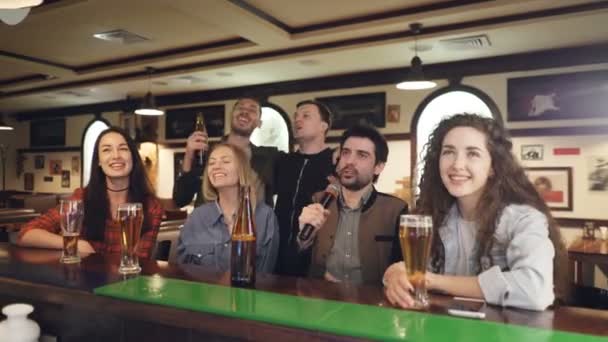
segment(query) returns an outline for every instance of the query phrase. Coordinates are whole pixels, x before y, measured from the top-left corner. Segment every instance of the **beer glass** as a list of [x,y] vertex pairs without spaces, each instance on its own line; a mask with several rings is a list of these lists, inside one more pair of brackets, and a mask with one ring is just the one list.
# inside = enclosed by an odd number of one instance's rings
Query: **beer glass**
[[416,308],[424,308],[428,306],[428,298],[425,278],[426,270],[429,259],[432,237],[432,217],[423,215],[400,215],[399,237],[408,278],[413,287],[413,297]]
[[77,263],[81,261],[78,251],[78,244],[79,236],[81,231],[84,214],[83,202],[80,200],[61,200],[59,208],[61,232],[63,240],[63,247],[60,262],[65,263]]
[[121,258],[118,272],[122,274],[129,274],[138,273],[142,270],[139,265],[137,253],[143,220],[143,211],[141,203],[125,203],[118,206],[118,217],[121,229]]

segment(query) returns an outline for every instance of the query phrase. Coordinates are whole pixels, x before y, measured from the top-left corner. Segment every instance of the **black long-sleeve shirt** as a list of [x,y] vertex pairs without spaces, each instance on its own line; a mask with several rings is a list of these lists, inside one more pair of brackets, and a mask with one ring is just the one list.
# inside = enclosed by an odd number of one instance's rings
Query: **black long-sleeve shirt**
[[332,160],[333,151],[330,147],[316,154],[309,155],[298,152],[282,155],[278,162],[277,169],[277,178],[275,184],[275,189],[277,196],[275,211],[279,222],[280,236],[279,256],[277,260],[276,273],[286,275],[303,276],[307,274],[310,261],[310,252],[299,253],[296,240],[299,229],[298,219],[303,207],[313,202],[312,197],[315,193],[324,190],[328,184],[327,177],[333,173],[334,167]]

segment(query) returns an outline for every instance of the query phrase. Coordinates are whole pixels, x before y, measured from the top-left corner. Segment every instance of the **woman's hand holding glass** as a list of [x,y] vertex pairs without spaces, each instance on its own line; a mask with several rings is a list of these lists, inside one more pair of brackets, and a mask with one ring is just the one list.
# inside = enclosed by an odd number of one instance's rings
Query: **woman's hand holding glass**
[[79,253],[86,254],[88,254],[95,253],[95,251],[91,244],[87,241],[83,240],[79,240],[78,243],[78,249]]
[[[414,288],[408,279],[405,263],[402,261],[393,264],[386,270],[383,277],[383,281],[385,288],[385,295],[391,304],[397,306],[404,308],[416,308],[416,303],[412,295]],[[437,275],[426,271],[425,278],[426,289],[433,289],[434,287],[433,283]]]

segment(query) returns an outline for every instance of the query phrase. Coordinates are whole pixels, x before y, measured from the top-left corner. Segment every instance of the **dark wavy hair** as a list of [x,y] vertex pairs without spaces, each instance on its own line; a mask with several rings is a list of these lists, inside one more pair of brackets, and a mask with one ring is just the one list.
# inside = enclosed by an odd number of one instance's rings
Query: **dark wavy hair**
[[101,133],[95,142],[91,165],[91,171],[89,183],[84,190],[84,203],[85,215],[83,223],[85,240],[104,241],[105,237],[105,232],[106,220],[112,217],[109,200],[107,192],[106,176],[99,164],[99,145],[102,138],[109,133],[116,133],[121,135],[127,143],[132,159],[132,170],[129,176],[128,202],[140,202],[143,206],[144,220],[142,228],[142,235],[147,231],[151,229],[151,219],[148,214],[149,200],[156,196],[147,175],[135,143],[124,130],[118,127],[110,127]]
[[[478,256],[480,266],[482,257],[489,257],[494,241],[493,236],[503,209],[510,204],[524,204],[532,206],[544,214],[548,220],[549,236],[555,249],[554,266],[555,297],[562,302],[567,302],[569,298],[568,256],[559,229],[547,206],[525,174],[523,169],[511,152],[512,143],[506,131],[498,121],[467,113],[452,116],[440,122],[431,135],[425,147],[424,169],[420,184],[420,196],[417,211],[425,214],[432,215],[434,227],[440,227],[456,200],[448,191],[442,181],[439,169],[439,162],[443,141],[448,132],[457,127],[472,127],[486,136],[486,146],[491,156],[493,176],[488,179],[476,209],[479,231],[477,239],[479,243]],[[431,264],[434,272],[440,272],[443,268],[445,260],[444,247],[435,229],[431,254]]]

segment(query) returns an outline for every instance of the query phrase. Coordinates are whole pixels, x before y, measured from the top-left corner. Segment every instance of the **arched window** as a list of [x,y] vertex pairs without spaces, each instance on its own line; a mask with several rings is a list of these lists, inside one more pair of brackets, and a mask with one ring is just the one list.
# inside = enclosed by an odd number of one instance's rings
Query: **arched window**
[[410,132],[412,140],[411,148],[412,174],[415,181],[415,194],[418,195],[419,191],[418,185],[423,171],[423,162],[425,154],[424,149],[430,135],[440,121],[455,114],[464,113],[473,113],[492,118],[497,120],[502,123],[502,119],[497,106],[488,95],[477,89],[469,86],[459,85],[453,85],[438,90],[429,95],[419,106],[412,120]]
[[256,145],[261,146],[275,146],[280,150],[286,152],[290,152],[293,140],[290,119],[280,107],[270,103],[266,102],[262,104],[262,115],[261,117],[262,123],[261,127],[254,130],[249,140]]
[[81,147],[82,165],[82,178],[81,186],[84,187],[87,185],[90,177],[91,169],[91,165],[93,153],[94,145],[99,135],[106,129],[110,126],[108,122],[97,117],[88,124],[84,131]]

